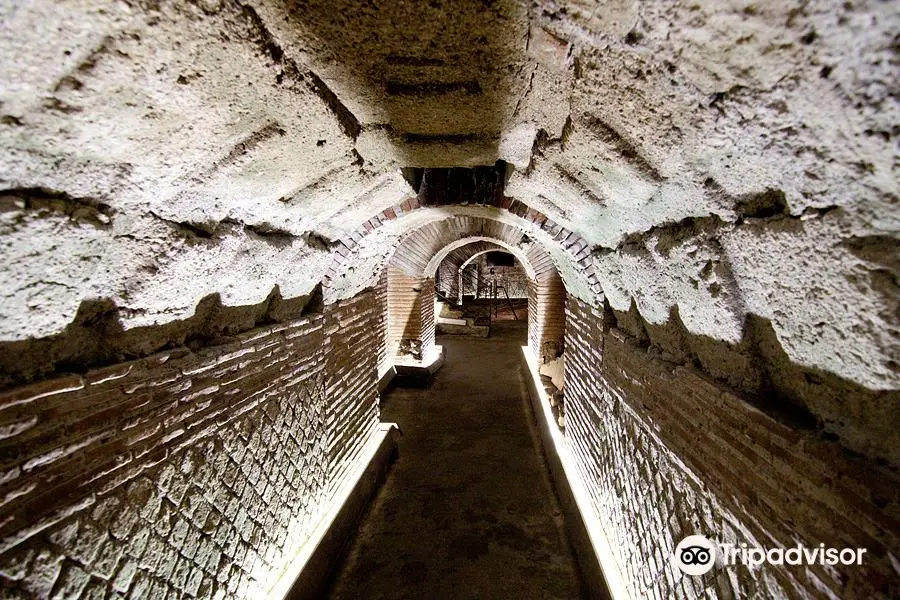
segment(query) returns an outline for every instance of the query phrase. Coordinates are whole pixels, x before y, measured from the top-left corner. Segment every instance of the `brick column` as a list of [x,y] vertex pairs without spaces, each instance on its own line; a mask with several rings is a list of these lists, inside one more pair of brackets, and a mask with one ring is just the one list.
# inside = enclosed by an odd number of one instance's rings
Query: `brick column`
[[566,292],[564,285],[560,277],[555,272],[551,275],[545,275],[535,281],[529,282],[529,330],[528,334],[529,346],[540,363],[552,360],[563,350],[563,341],[565,330],[565,314]]
[[435,287],[433,279],[426,277],[412,277],[399,268],[389,266],[387,295],[388,305],[388,324],[390,345],[394,355],[409,355],[417,359],[428,356],[434,348],[435,324],[434,309]]

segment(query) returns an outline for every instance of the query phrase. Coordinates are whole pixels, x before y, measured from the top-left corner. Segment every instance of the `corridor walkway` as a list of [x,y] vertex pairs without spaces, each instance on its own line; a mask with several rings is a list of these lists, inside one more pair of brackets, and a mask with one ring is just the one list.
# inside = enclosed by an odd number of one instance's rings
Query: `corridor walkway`
[[494,327],[491,339],[442,337],[437,341],[445,347],[448,359],[430,389],[395,389],[386,395],[382,408],[382,420],[398,422],[404,434],[399,446],[400,458],[395,462],[367,515],[331,590],[331,599],[360,599],[569,599],[582,597],[576,567],[563,532],[562,518],[540,450],[518,357],[525,338],[524,323],[507,322]]

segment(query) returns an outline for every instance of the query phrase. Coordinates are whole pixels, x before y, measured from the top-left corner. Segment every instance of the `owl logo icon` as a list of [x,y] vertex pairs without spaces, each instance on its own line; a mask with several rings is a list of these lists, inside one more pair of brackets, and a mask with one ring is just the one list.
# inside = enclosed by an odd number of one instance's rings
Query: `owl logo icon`
[[693,535],[685,538],[678,544],[674,552],[673,558],[677,567],[686,574],[694,576],[702,575],[711,570],[715,562],[715,544],[702,535]]

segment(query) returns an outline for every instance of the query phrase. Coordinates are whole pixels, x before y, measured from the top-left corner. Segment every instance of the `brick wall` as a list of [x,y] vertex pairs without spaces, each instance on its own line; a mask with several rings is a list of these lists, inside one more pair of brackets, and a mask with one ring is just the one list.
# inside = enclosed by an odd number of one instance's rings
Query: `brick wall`
[[562,281],[555,272],[551,275],[543,275],[537,281],[529,281],[528,290],[528,314],[529,324],[528,333],[529,347],[541,363],[554,358],[563,350],[565,327],[565,314],[566,292]]
[[435,330],[434,325],[434,280],[426,277],[412,277],[399,268],[387,266],[388,275],[387,292],[389,342],[395,353],[410,354],[419,357],[425,355],[434,345]]
[[376,329],[378,342],[377,349],[377,362],[379,372],[384,372],[392,363],[393,355],[388,352],[388,347],[390,343],[388,326],[389,318],[387,293],[388,279],[387,268],[383,269],[374,289],[374,301],[379,308],[376,324]]
[[436,285],[436,292],[440,292],[453,303],[457,301],[459,288],[458,283],[458,271],[453,263],[448,260],[444,260],[439,266],[435,275]]
[[[325,358],[326,425],[330,474],[343,473],[362,447],[365,439],[378,424],[377,356],[380,334],[373,325],[382,313],[374,291],[360,293],[352,299],[335,303],[325,314],[325,347],[327,351]],[[339,477],[334,477],[331,484],[339,485]]]
[[[0,396],[0,498],[0,584],[6,597],[101,597],[118,594],[144,598],[191,596],[234,598],[259,596],[302,544],[326,507],[329,487],[346,469],[353,454],[338,447],[341,442],[353,446],[378,421],[374,397],[374,367],[359,373],[347,366],[348,343],[375,346],[358,322],[370,295],[325,308],[325,314],[251,331],[226,344],[195,352],[175,350],[136,361],[14,389]],[[347,327],[351,338],[338,341],[337,327]],[[350,430],[346,436],[327,427],[329,423]]]
[[[732,392],[690,368],[670,364],[653,357],[617,329],[603,335],[602,311],[569,297],[566,318],[566,438],[571,445],[602,527],[616,553],[620,569],[634,597],[642,597],[853,598],[888,597],[896,592],[896,574],[886,554],[898,548],[898,489],[896,476],[845,452],[836,444],[790,428],[759,411]],[[716,568],[702,577],[684,576],[667,560],[680,538],[695,533],[728,542],[771,547],[805,545],[868,548],[863,566],[762,567],[752,572],[743,566]]]
[[433,349],[435,345],[435,332],[436,334],[434,309],[435,295],[434,279],[426,279],[422,281],[421,292],[421,301],[420,299],[422,329],[421,336],[423,356],[427,356]]

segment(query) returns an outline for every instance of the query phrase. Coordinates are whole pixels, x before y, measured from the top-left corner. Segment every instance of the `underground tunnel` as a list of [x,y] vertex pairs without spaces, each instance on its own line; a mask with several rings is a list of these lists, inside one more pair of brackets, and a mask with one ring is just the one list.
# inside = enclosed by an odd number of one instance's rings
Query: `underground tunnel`
[[322,598],[885,599],[900,597],[900,294],[898,290],[898,4],[884,1],[438,0],[162,0],[1,0],[0,57],[0,597],[12,599]]

